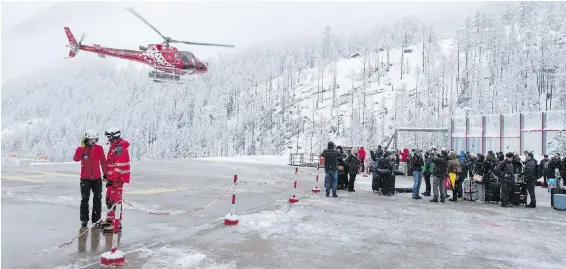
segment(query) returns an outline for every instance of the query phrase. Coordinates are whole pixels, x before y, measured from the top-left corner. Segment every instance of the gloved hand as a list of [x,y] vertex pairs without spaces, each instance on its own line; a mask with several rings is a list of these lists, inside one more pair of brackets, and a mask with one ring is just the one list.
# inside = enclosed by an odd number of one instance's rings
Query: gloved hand
[[107,174],[103,174],[103,178],[106,182],[107,178]]
[[107,188],[113,185],[113,181],[109,180],[108,180],[106,184],[106,186]]

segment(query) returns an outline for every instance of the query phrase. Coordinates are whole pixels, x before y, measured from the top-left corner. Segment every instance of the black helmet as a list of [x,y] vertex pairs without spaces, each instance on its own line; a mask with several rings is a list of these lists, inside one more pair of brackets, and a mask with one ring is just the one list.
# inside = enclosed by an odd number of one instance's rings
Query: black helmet
[[335,145],[331,140],[329,143],[328,141],[328,145],[327,148],[330,149],[334,149]]
[[515,155],[511,152],[509,152],[505,154],[505,157],[508,158],[513,158],[514,156]]

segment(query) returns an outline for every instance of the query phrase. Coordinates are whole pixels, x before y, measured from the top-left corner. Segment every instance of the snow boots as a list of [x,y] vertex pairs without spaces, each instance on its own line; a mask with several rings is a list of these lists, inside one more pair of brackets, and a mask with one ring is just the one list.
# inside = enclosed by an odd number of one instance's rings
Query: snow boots
[[[113,233],[114,229],[114,226],[112,225],[111,225],[104,227],[103,230],[104,233]],[[121,232],[122,228],[122,227],[121,223],[119,227],[119,232]]]
[[107,220],[105,220],[101,223],[98,223],[94,226],[97,228],[103,229],[109,226],[112,226],[112,221],[110,220],[111,221]]

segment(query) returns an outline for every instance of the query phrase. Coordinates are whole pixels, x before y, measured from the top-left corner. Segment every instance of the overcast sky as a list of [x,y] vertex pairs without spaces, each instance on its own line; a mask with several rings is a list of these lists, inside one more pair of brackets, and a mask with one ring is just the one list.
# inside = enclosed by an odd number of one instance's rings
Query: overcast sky
[[[480,2],[286,2],[24,2],[9,2],[1,1],[2,57],[2,82],[6,78],[20,75],[25,72],[59,63],[68,64],[60,60],[68,53],[64,47],[67,43],[62,27],[69,25],[77,37],[85,31],[88,35],[84,42],[88,44],[96,43],[104,46],[136,49],[138,45],[160,42],[159,36],[123,8],[130,7],[134,8],[166,35],[181,40],[235,44],[237,49],[224,49],[190,46],[183,49],[190,49],[200,58],[214,57],[221,53],[236,53],[242,48],[274,42],[286,42],[290,40],[308,37],[319,37],[325,25],[330,25],[338,35],[345,36],[370,30],[379,25],[390,24],[406,16],[416,16],[427,22],[440,31],[450,31],[467,16],[475,13],[484,3]],[[30,50],[24,54],[15,54],[10,52],[23,49]],[[22,66],[22,61],[28,64]]]

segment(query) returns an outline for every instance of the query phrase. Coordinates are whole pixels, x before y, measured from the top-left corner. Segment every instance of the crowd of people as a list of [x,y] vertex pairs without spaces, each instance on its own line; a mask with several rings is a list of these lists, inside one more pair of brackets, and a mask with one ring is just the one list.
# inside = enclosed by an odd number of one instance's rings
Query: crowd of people
[[332,197],[338,197],[336,191],[339,190],[346,190],[349,192],[355,192],[354,186],[356,177],[361,171],[365,171],[366,159],[366,152],[363,146],[356,150],[345,150],[340,146],[335,147],[335,145],[332,141],[328,143],[327,148],[321,153],[321,157],[324,157],[325,179],[326,197],[330,196],[330,190],[332,190]]
[[[549,179],[563,180],[566,187],[566,158],[562,159],[559,153],[550,158],[547,154],[539,163],[532,152],[525,151],[522,159],[519,154],[510,152],[506,153],[489,151],[486,155],[467,152],[462,151],[458,153],[444,149],[438,150],[434,146],[424,152],[418,149],[398,151],[386,151],[380,146],[374,151],[370,151],[371,159],[366,161],[366,153],[364,148],[344,151],[341,146],[335,147],[334,142],[329,142],[327,147],[320,156],[324,158],[326,196],[330,195],[331,189],[333,197],[337,197],[336,190],[345,189],[353,193],[356,175],[365,170],[365,165],[370,166],[378,183],[379,192],[385,195],[393,195],[395,191],[395,175],[405,174],[413,176],[412,199],[420,199],[424,196],[432,196],[431,202],[440,202],[444,203],[446,198],[451,198],[446,189],[452,189],[451,202],[457,202],[465,199],[480,203],[489,202],[501,202],[501,207],[510,207],[514,205],[525,204],[527,208],[536,208],[535,186],[539,185],[547,189]],[[425,182],[425,191],[420,193],[421,185],[423,177]],[[400,164],[406,164],[402,172],[398,169]],[[529,196],[531,202],[526,204]]]
[[[450,201],[455,202],[463,200],[474,200],[480,203],[487,202],[501,202],[501,207],[509,207],[520,204],[524,204],[529,208],[536,208],[535,186],[540,185],[544,188],[548,188],[548,178],[562,179],[566,186],[566,158],[562,159],[557,152],[550,160],[546,154],[539,163],[532,152],[525,151],[523,160],[517,153],[509,152],[505,154],[501,152],[496,153],[489,151],[487,155],[470,153],[462,151],[458,153],[444,149],[439,151],[434,147],[427,151],[423,154],[421,150],[415,149],[406,157],[408,149],[398,153],[398,158],[407,160],[407,173],[412,175],[414,180],[412,199],[422,199],[419,192],[423,176],[425,180],[425,192],[420,193],[424,196],[433,196],[430,202],[444,202],[449,196],[445,188],[452,188],[452,197]],[[527,205],[527,196],[531,198]],[[473,196],[477,193],[477,197]]]

